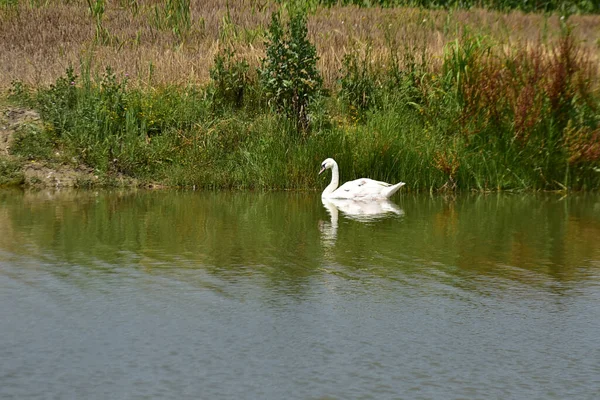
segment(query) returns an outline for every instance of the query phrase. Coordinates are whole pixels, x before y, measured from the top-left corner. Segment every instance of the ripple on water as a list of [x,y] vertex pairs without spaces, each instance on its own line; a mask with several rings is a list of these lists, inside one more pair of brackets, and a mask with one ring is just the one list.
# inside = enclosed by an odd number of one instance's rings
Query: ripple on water
[[450,202],[434,197],[401,197],[402,218],[384,218],[366,223],[341,217],[335,224],[316,196],[195,193],[115,195],[100,192],[90,201],[61,201],[59,195],[39,203],[29,202],[25,213],[19,196],[2,197],[4,223],[0,230],[0,398],[259,398],[263,399],[392,398],[434,399],[461,398],[594,399],[600,390],[600,356],[596,335],[600,330],[600,254],[598,221],[586,202],[539,200],[527,197],[460,197]]

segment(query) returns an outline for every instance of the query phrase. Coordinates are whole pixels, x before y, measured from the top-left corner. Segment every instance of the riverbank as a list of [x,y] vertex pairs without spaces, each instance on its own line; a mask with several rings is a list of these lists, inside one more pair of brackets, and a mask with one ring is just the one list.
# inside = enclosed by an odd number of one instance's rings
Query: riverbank
[[[600,187],[600,107],[598,45],[582,39],[600,26],[598,16],[573,16],[565,23],[556,15],[463,11],[322,7],[312,11],[302,10],[295,26],[292,13],[282,8],[279,32],[266,17],[241,0],[228,9],[216,8],[209,23],[194,7],[190,8],[191,27],[185,32],[160,29],[149,19],[149,8],[108,7],[95,17],[96,37],[84,32],[86,6],[61,3],[53,9],[42,7],[31,9],[31,19],[42,24],[45,18],[68,13],[82,17],[49,28],[48,34],[35,42],[68,64],[58,73],[49,53],[36,59],[35,68],[44,69],[44,74],[29,74],[27,57],[14,49],[26,50],[25,41],[17,40],[7,56],[14,65],[6,75],[15,78],[7,92],[3,114],[7,133],[0,168],[1,184],[74,186],[151,185],[174,187],[255,189],[320,189],[327,183],[316,174],[322,160],[331,156],[339,162],[342,181],[364,176],[391,182],[404,181],[408,191],[594,190]],[[2,10],[2,37],[19,27],[36,37],[30,19]],[[153,46],[155,61],[148,61],[148,75],[126,63],[140,55],[139,46]],[[162,69],[174,55],[196,60],[188,69]],[[138,43],[122,40],[127,25],[136,27]],[[94,49],[88,56],[73,59],[72,49]],[[47,182],[39,176],[63,176]],[[209,52],[199,52],[201,46],[213,46]],[[71,26],[68,35],[57,26]],[[107,51],[117,51],[118,57],[107,57]]]
[[60,149],[55,145],[44,140],[44,126],[39,115],[35,110],[0,104],[0,187],[19,186],[30,188],[59,188],[124,187],[132,187],[142,184],[134,178],[121,175],[110,175],[104,174],[74,160],[67,160],[61,156]]

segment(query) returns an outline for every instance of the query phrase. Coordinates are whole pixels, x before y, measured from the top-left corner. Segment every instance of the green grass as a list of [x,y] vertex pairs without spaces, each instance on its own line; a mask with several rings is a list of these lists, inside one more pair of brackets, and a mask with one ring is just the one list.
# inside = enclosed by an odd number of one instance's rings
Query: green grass
[[54,143],[47,131],[44,131],[35,126],[25,124],[21,126],[16,130],[10,150],[11,154],[21,157],[26,160],[45,159],[51,159],[54,157],[53,153]]

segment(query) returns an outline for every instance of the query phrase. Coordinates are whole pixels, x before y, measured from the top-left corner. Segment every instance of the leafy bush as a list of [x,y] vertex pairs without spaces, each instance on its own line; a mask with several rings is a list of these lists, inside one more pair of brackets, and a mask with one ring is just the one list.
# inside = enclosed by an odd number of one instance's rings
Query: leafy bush
[[318,59],[315,46],[307,39],[307,27],[306,14],[301,11],[295,11],[290,14],[289,23],[287,27],[282,26],[280,12],[273,13],[269,29],[266,55],[260,72],[261,80],[270,104],[276,111],[283,114],[295,122],[297,130],[307,131],[309,127],[309,111],[311,103],[319,96],[322,88],[322,79],[315,65]]

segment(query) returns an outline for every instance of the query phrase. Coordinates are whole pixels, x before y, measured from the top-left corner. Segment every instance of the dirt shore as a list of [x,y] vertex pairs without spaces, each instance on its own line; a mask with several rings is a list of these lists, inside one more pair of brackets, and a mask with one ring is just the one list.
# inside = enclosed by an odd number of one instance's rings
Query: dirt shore
[[[0,106],[0,160],[20,167],[20,177],[12,182],[17,182],[26,187],[50,187],[61,188],[106,186],[106,181],[93,169],[83,165],[72,165],[68,163],[34,159],[27,159],[11,152],[11,147],[14,142],[16,133],[21,129],[43,129],[42,120],[36,111],[29,109],[11,106]],[[122,176],[111,177],[112,186],[137,186],[138,183],[134,179]]]

